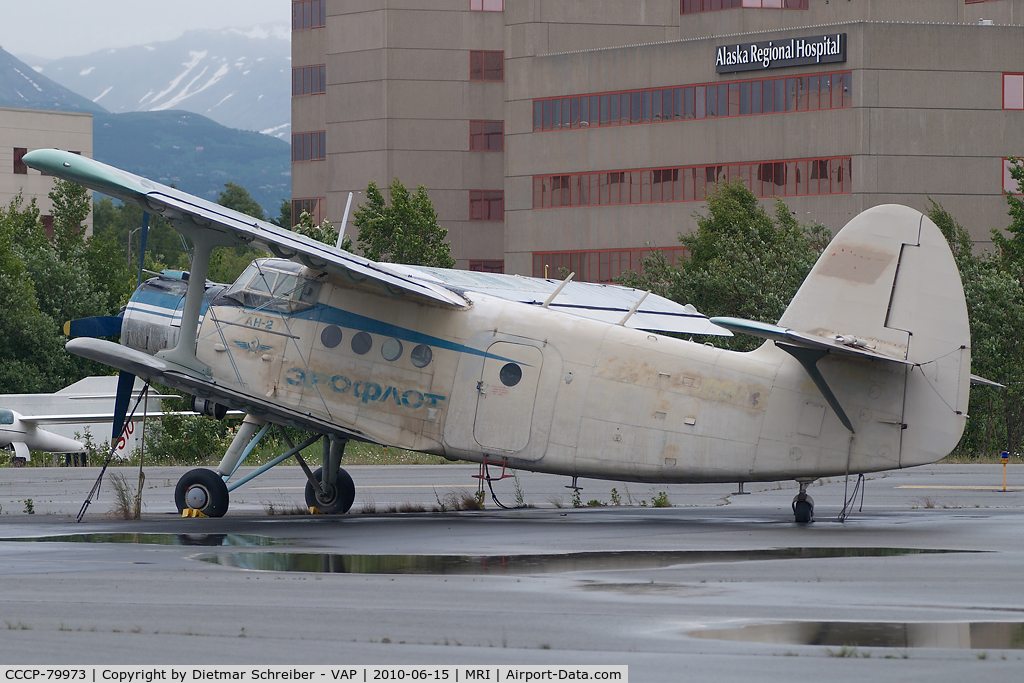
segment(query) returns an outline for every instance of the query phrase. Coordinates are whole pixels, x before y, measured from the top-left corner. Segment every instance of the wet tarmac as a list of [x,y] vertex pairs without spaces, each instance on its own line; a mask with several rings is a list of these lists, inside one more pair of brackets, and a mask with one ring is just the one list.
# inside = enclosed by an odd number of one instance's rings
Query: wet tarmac
[[[184,519],[173,513],[173,485],[184,469],[148,469],[141,521],[111,519],[114,497],[107,487],[79,525],[73,521],[99,470],[54,468],[0,469],[0,661],[11,663],[627,664],[632,681],[953,680],[1018,681],[1024,679],[1024,492],[1024,465],[1010,466],[1009,492],[1001,493],[1002,467],[943,465],[869,477],[863,508],[842,524],[834,520],[843,504],[843,480],[812,486],[816,523],[794,525],[790,505],[796,484],[746,484],[749,495],[735,495],[736,485],[658,486],[582,481],[581,507],[573,508],[567,478],[526,474],[494,484],[498,499],[511,507],[519,497],[531,508],[500,510],[489,499],[483,512],[429,512],[448,496],[475,491],[474,467],[352,467],[358,498],[351,514],[338,517],[280,514],[300,511],[303,482],[297,468],[279,468],[237,491],[224,519]],[[650,507],[663,491],[672,508]],[[138,471],[123,473],[133,484]]]

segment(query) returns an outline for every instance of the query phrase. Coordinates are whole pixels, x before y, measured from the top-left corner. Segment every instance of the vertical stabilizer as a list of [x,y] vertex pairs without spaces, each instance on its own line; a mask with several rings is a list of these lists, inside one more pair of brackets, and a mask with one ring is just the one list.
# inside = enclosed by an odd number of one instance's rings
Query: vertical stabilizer
[[853,338],[887,356],[911,362],[905,381],[900,467],[934,462],[948,454],[960,439],[966,419],[970,371],[970,333],[965,299],[958,270],[943,235],[930,219],[914,209],[897,205],[880,205],[856,216],[829,244],[778,323],[782,327],[826,337]]

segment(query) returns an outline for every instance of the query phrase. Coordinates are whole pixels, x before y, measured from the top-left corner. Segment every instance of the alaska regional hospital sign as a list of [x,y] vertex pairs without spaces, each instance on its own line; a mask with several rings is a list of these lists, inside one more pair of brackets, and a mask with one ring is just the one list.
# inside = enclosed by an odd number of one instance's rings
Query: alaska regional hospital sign
[[825,63],[846,62],[846,33],[780,40],[752,42],[720,46],[716,48],[716,73],[729,73]]

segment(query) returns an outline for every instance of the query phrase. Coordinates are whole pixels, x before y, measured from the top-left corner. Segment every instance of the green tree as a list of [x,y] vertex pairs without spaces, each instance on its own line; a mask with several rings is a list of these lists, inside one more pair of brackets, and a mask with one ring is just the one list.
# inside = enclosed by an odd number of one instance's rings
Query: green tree
[[223,206],[245,214],[261,220],[266,220],[266,215],[261,205],[249,195],[248,191],[243,187],[231,182],[226,182],[224,190],[219,193],[217,203]]
[[396,177],[387,190],[391,199],[390,207],[374,182],[370,181],[366,193],[367,202],[359,206],[353,216],[354,225],[359,229],[357,240],[359,248],[366,257],[378,261],[448,268],[454,267],[455,263],[450,254],[450,246],[446,240],[447,230],[438,225],[436,213],[424,186],[419,185],[415,194],[411,194]]
[[63,340],[54,321],[39,310],[34,285],[16,248],[23,235],[38,222],[39,213],[33,200],[25,207],[22,196],[18,195],[4,208],[0,209],[0,359],[0,393],[30,393],[50,390],[64,371]]
[[[697,231],[678,237],[688,255],[680,266],[671,266],[659,250],[642,261],[641,273],[628,273],[616,280],[621,284],[651,291],[681,303],[689,303],[708,316],[731,316],[774,323],[779,319],[830,238],[828,231],[820,224],[800,225],[781,199],[775,199],[773,217],[741,181],[718,184],[707,198],[707,215],[696,215]],[[729,338],[715,338],[713,343],[737,350],[749,350],[760,345],[760,340],[742,335]]]
[[[293,231],[329,245],[333,246],[337,245],[338,231],[329,220],[324,219],[320,225],[314,225],[312,218],[308,212],[304,211],[300,214],[297,224],[291,228]],[[352,252],[352,239],[346,234],[342,241],[341,248],[346,251]]]
[[288,199],[282,199],[279,211],[279,216],[271,221],[275,224],[281,227],[290,228],[292,227],[292,216],[291,201]]

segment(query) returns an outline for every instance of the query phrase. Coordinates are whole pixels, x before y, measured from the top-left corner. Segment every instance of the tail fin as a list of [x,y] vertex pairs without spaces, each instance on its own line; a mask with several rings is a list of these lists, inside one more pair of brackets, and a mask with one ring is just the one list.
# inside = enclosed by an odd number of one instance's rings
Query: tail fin
[[900,467],[938,461],[956,447],[966,422],[970,379],[970,328],[960,275],[944,236],[931,220],[914,209],[897,205],[883,205],[868,209],[849,222],[827,247],[780,320],[778,326],[817,336],[855,338],[880,354],[911,363],[906,375]]

